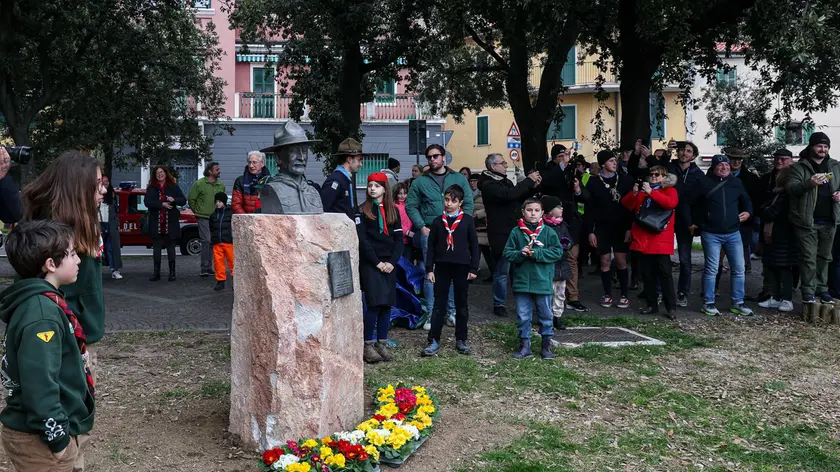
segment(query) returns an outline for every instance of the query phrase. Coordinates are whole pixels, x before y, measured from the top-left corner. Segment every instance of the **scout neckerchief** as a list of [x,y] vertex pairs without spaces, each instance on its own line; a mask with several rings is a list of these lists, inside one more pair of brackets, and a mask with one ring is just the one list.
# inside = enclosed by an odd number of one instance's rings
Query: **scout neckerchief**
[[605,182],[602,172],[597,175],[601,181],[610,192],[613,202],[618,202],[621,200],[621,196],[618,190],[619,178],[618,173],[614,173],[616,179],[614,187]]
[[[652,199],[649,195],[646,199],[645,203],[645,207],[648,208],[650,207]],[[651,187],[652,190],[658,190],[660,187],[660,185],[656,185]]]
[[523,231],[530,240],[526,247],[530,248],[535,244],[538,246],[542,247],[543,243],[538,240],[538,238],[542,230],[543,226],[543,221],[541,218],[537,224],[535,231],[531,231],[526,225],[524,219],[520,218],[518,222],[519,229]]
[[68,318],[79,348],[83,362],[88,388],[92,396],[95,392],[93,376],[88,365],[88,354],[86,346],[86,336],[83,329],[80,324],[77,317],[68,306],[63,298],[58,293],[48,291],[41,294],[56,303],[62,310]]
[[389,234],[387,226],[387,222],[386,217],[384,205],[383,205],[375,200],[371,200],[372,204],[377,208],[378,218],[380,233],[387,235]]
[[451,228],[451,230],[448,222],[448,218],[445,210],[442,217],[443,224],[447,232],[448,232],[446,240],[447,242],[447,250],[454,250],[454,239],[453,234],[456,229],[461,221],[464,213],[459,210],[457,214],[452,216],[457,216]]

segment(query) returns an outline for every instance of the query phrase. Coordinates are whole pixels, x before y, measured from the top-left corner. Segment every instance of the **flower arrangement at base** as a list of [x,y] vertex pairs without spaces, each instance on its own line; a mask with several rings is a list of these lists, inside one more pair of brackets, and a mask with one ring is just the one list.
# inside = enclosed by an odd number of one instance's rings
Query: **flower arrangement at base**
[[302,472],[375,472],[380,462],[401,462],[413,453],[431,434],[439,414],[436,400],[421,386],[408,386],[400,383],[395,386],[390,384],[377,390],[374,401],[376,407],[375,414],[352,431],[338,433],[319,439],[301,439],[297,442],[290,440],[280,447],[267,450],[263,453],[260,464],[263,471]]

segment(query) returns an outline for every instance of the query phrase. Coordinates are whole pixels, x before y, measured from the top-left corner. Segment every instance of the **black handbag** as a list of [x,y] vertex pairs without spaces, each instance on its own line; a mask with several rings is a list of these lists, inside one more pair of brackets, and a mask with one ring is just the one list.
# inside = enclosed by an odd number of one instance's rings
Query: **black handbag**
[[664,231],[669,223],[675,210],[665,210],[649,197],[644,202],[636,216],[635,221],[640,227],[650,232],[656,233],[660,233]]

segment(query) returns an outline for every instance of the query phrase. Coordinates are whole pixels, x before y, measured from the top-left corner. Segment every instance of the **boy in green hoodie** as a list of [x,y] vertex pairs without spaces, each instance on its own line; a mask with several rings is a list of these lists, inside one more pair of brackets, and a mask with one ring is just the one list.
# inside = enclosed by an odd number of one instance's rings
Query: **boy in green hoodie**
[[80,259],[74,250],[73,231],[70,226],[51,220],[37,220],[22,223],[15,227],[6,239],[6,252],[10,263],[21,279],[0,294],[0,318],[6,325],[0,373],[6,392],[6,405],[0,414],[0,422],[3,426],[0,438],[7,457],[19,472],[40,471],[71,472],[80,450],[77,436],[90,433],[94,418],[93,379],[86,365],[87,352],[84,333],[77,318],[64,300],[60,287],[75,282],[78,276]]
[[523,202],[522,210],[523,216],[511,233],[502,254],[512,265],[513,278],[512,287],[515,298],[518,316],[518,327],[520,338],[520,348],[513,356],[518,359],[532,356],[530,342],[532,318],[532,302],[535,306],[540,323],[540,334],[542,338],[541,355],[542,359],[554,359],[551,344],[553,329],[551,305],[553,293],[553,281],[555,270],[555,263],[561,259],[563,252],[559,238],[555,231],[548,229],[543,222],[543,209],[540,200],[532,197]]

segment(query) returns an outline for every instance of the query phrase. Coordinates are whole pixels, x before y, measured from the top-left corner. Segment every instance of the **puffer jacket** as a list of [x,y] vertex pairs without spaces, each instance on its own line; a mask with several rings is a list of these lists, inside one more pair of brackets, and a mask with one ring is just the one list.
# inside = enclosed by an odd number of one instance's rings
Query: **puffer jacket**
[[[675,214],[671,213],[669,222],[661,233],[654,233],[643,228],[634,221],[631,228],[632,240],[630,249],[647,255],[674,255],[674,232]],[[679,201],[678,193],[675,187],[678,178],[673,174],[669,174],[659,188],[652,190],[650,195],[640,191],[636,194],[631,192],[624,196],[621,201],[622,205],[632,212],[635,217],[643,206],[647,204],[648,198],[664,210],[675,210]]]
[[209,224],[211,235],[211,240],[212,244],[227,243],[233,243],[232,228],[232,218],[233,212],[231,206],[228,205],[220,209],[217,208],[210,216],[209,220]]
[[232,202],[231,205],[234,213],[239,214],[248,214],[255,213],[260,207],[259,193],[261,188],[265,185],[271,176],[267,168],[263,168],[260,174],[256,176],[252,185],[246,190],[243,179],[249,172],[246,165],[244,173],[235,180],[233,188]]

